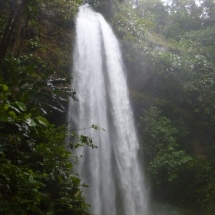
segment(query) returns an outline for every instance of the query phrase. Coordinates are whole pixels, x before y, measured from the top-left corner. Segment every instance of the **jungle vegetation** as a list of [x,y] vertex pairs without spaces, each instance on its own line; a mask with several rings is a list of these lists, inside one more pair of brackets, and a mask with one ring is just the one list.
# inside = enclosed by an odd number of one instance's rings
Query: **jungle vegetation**
[[[146,175],[150,185],[153,201],[168,203],[183,209],[185,214],[194,215],[198,214],[213,215],[215,210],[215,158],[215,101],[215,4],[214,0],[203,0],[199,1],[191,0],[170,0],[164,2],[160,0],[137,0],[133,1],[103,0],[87,0],[89,4],[106,17],[120,40],[137,128],[139,133]],[[75,90],[70,88],[71,79],[69,71],[72,64],[71,53],[75,36],[74,27],[75,15],[79,5],[83,2],[78,0],[0,0],[0,140],[0,213],[4,215],[30,214],[34,215],[69,214],[89,214],[88,210],[89,206],[85,201],[80,188],[80,179],[73,169],[76,159],[73,155],[65,146],[65,139],[69,137],[73,139],[73,144],[81,145],[86,144],[93,146],[90,138],[66,132],[66,125],[57,119],[65,115],[69,95],[75,100]]]
[[[66,111],[68,95],[75,99],[75,93],[70,86],[71,79],[68,72],[71,65],[71,43],[73,36],[73,17],[76,12],[80,1],[67,1],[19,0],[0,0],[0,17],[0,214],[5,215],[62,215],[70,214],[77,215],[88,215],[89,206],[85,201],[81,189],[82,185],[78,176],[73,169],[77,159],[69,149],[85,144],[91,145],[92,140],[84,136],[78,136],[75,132],[71,133],[66,129],[67,125],[52,119],[54,115],[59,116]],[[74,145],[65,140],[70,139]]]
[[179,1],[175,0],[163,2],[159,0],[140,0],[135,2],[127,1],[114,7],[114,11],[111,20],[121,42],[123,51],[124,61],[126,65],[129,87],[135,115],[144,154],[144,162],[147,176],[152,190],[152,198],[156,201],[163,201],[184,209],[186,214],[203,214],[210,215],[214,214],[215,190],[214,184],[215,178],[214,142],[215,138],[215,105],[214,101],[215,83],[215,45],[214,41],[215,35],[214,23],[215,19],[215,2],[211,0],[204,0],[200,1],[190,0]]

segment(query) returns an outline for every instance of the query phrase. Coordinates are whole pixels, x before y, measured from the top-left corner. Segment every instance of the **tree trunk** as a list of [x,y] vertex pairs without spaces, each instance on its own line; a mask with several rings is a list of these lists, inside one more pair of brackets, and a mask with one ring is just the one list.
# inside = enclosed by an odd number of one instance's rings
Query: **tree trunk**
[[16,12],[17,0],[13,3],[13,4],[8,20],[7,24],[5,28],[3,36],[0,47],[0,68],[8,48],[12,35],[17,23],[19,20],[21,16],[23,9],[23,4],[20,4],[20,5],[17,10],[17,14]]

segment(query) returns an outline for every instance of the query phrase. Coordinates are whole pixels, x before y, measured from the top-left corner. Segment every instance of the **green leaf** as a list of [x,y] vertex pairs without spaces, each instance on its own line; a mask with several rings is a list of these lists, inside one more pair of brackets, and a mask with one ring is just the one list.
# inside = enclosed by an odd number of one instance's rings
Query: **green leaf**
[[4,105],[4,109],[6,112],[9,108],[9,105]]
[[18,106],[21,111],[26,111],[26,105],[24,103],[16,101],[15,104]]
[[30,175],[29,178],[29,182],[31,183],[35,182],[34,181],[33,175]]
[[31,127],[35,127],[37,125],[33,119],[32,118],[28,118],[24,121]]
[[2,85],[3,91],[7,91],[9,89],[7,85],[4,84]]
[[49,123],[46,118],[42,117],[43,116],[40,116],[36,117],[36,118],[41,125],[48,126],[49,124]]
[[74,176],[73,178],[72,176],[72,180],[75,185],[79,185],[81,180],[78,178]]
[[14,119],[18,118],[17,117],[16,113],[13,111],[9,111],[8,114],[10,116]]

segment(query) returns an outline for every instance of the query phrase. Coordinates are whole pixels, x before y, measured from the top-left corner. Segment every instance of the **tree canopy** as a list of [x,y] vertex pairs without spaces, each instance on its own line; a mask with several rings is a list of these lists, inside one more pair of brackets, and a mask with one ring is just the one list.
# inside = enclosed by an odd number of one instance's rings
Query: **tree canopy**
[[124,59],[126,66],[131,96],[134,106],[135,115],[142,141],[142,146],[145,156],[146,173],[152,187],[152,197],[157,201],[164,201],[185,209],[185,214],[214,214],[214,190],[213,185],[214,181],[215,165],[213,157],[214,149],[214,128],[215,124],[214,117],[214,74],[215,70],[214,59],[214,27],[213,23],[214,17],[214,1],[203,1],[199,2],[192,0],[163,2],[159,0],[150,1],[142,0],[138,1],[126,1],[122,4],[116,5],[112,23],[121,41]]

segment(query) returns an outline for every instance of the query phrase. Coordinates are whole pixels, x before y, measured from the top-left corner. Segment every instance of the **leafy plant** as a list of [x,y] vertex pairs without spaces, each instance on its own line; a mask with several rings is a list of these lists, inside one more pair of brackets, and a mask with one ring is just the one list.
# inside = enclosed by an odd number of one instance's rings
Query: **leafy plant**
[[[184,164],[185,165],[189,164],[189,162],[193,160],[191,156],[188,155],[185,151],[181,149],[180,145],[177,143],[180,136],[185,136],[188,134],[184,128],[179,129],[171,125],[171,120],[166,117],[161,115],[163,113],[157,107],[151,106],[148,111],[145,111],[145,115],[142,119],[144,122],[144,133],[143,138],[145,151],[148,155],[149,162],[147,170],[150,176],[155,179],[156,183],[159,183],[166,180],[171,181],[177,178],[180,169],[185,168]],[[162,171],[162,178],[160,178],[160,174]]]
[[[49,123],[46,118],[29,109],[23,102],[13,101],[13,96],[7,85],[2,84],[0,94],[1,99],[0,108],[0,170],[0,210],[1,214],[65,214],[88,214],[88,205],[86,204],[82,195],[80,180],[77,175],[73,170],[73,166],[70,160],[72,154],[65,149],[65,139],[67,135],[65,126],[57,127]],[[87,143],[88,139],[82,139],[81,144]]]

